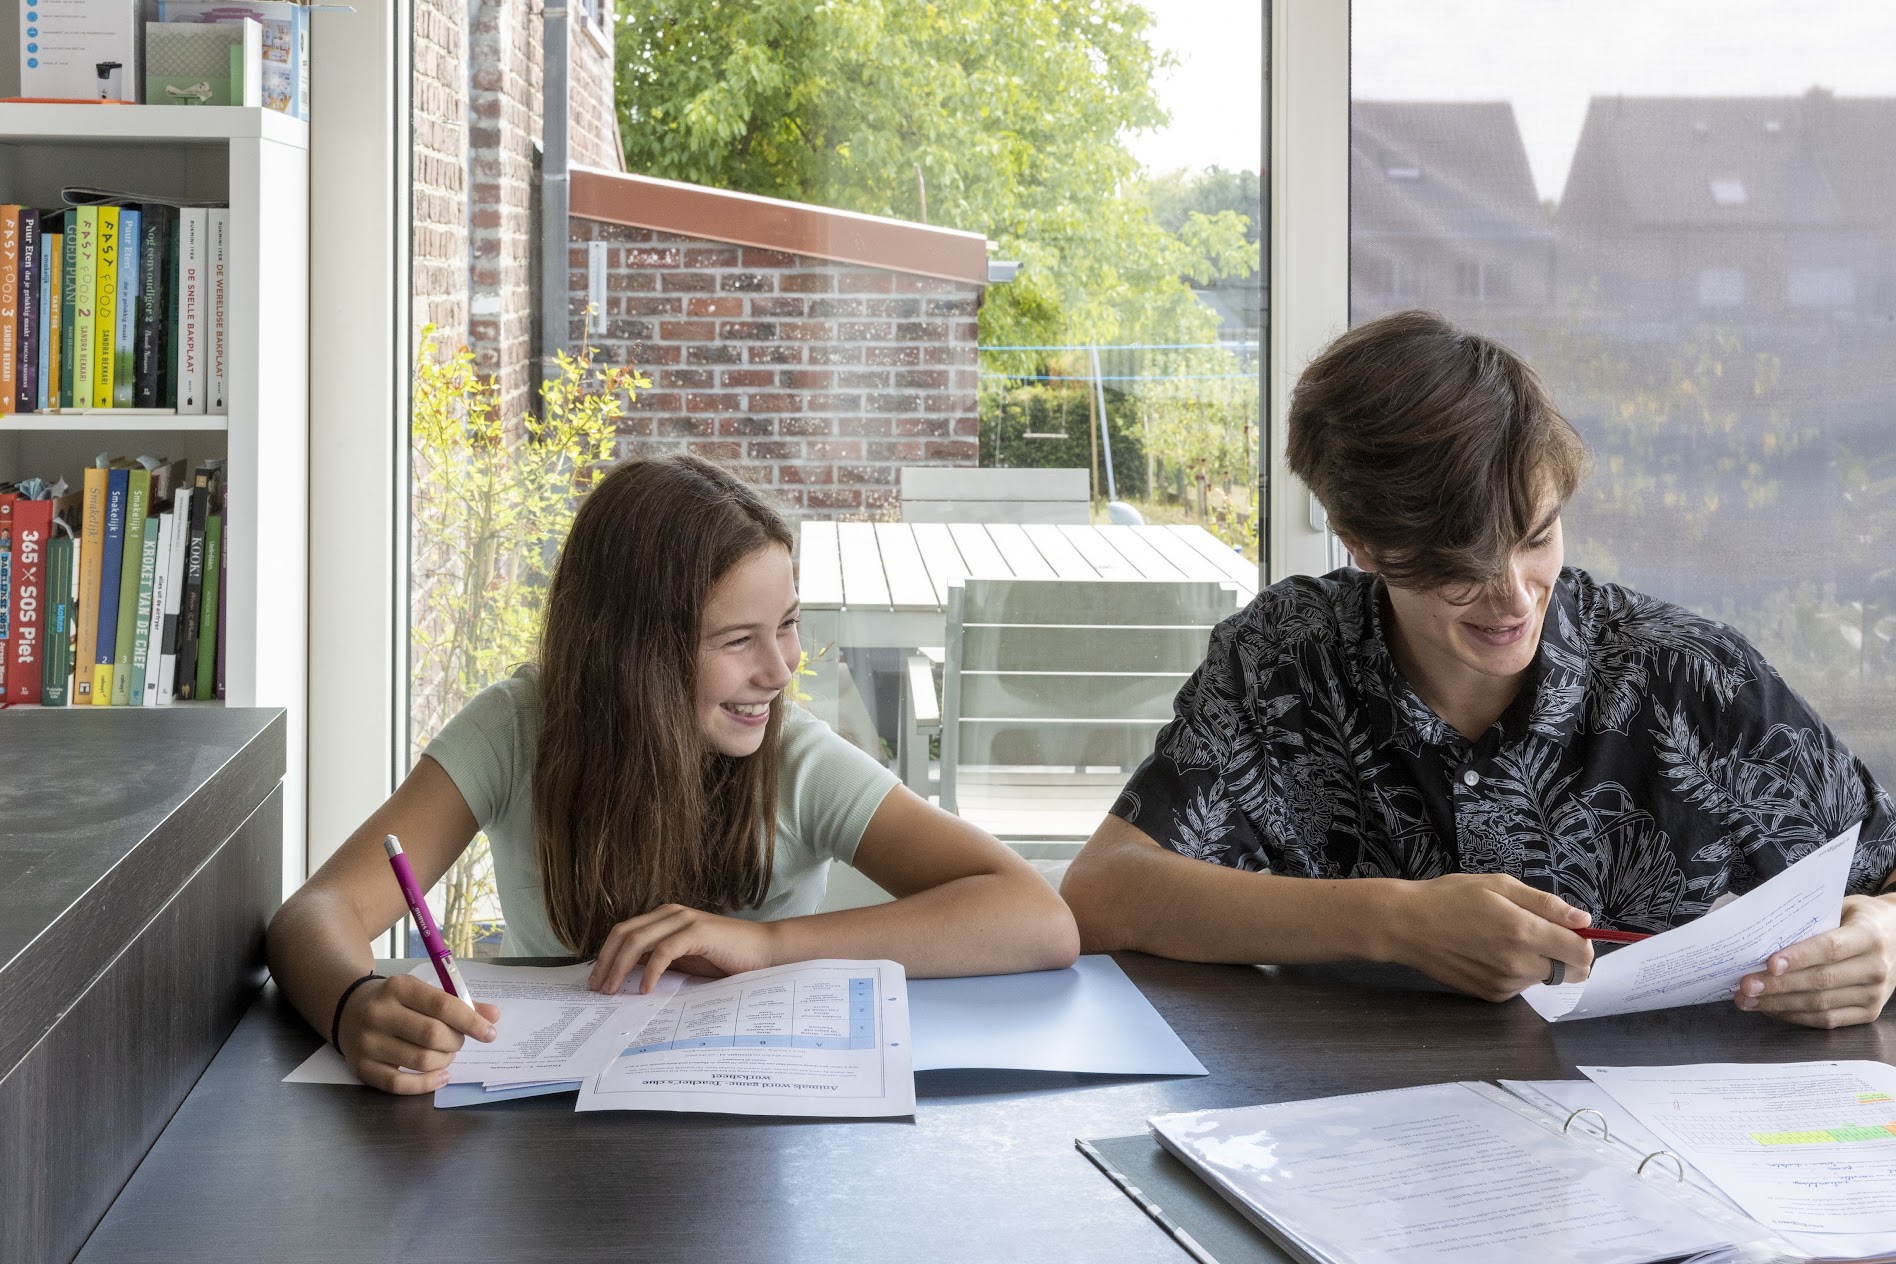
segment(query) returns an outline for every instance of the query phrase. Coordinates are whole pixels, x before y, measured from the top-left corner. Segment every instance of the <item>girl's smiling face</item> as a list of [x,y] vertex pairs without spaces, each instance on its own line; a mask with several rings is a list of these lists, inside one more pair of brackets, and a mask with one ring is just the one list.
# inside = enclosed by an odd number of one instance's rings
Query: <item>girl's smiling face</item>
[[800,654],[798,633],[799,611],[790,552],[773,543],[744,557],[718,581],[705,603],[697,661],[696,700],[700,731],[708,745],[727,756],[742,757],[755,753],[763,742],[773,703],[792,679]]

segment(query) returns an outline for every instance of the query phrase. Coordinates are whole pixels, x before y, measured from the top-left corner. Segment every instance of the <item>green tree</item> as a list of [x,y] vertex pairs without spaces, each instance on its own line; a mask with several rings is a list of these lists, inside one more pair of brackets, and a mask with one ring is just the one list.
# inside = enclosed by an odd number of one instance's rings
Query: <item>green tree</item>
[[[1226,214],[1244,221],[1244,238],[1254,258],[1260,244],[1261,186],[1258,172],[1213,166],[1195,171],[1182,169],[1150,176],[1142,183],[1137,195],[1150,209],[1157,223],[1168,232],[1183,233],[1194,216],[1215,219]],[[1191,277],[1191,282],[1202,287],[1212,285],[1220,275]],[[1249,270],[1222,275],[1249,276]]]
[[628,169],[653,175],[982,232],[1023,266],[1016,281],[990,289],[981,314],[982,340],[990,345],[1209,339],[1218,323],[1182,279],[1250,274],[1256,261],[1240,215],[1189,210],[1169,232],[1133,192],[1139,166],[1120,138],[1165,121],[1151,84],[1167,59],[1149,43],[1150,14],[1128,0],[631,0],[622,6],[617,42],[618,107]]
[[[503,419],[495,381],[478,373],[470,349],[440,355],[432,324],[421,330],[412,393],[412,660],[411,731],[415,755],[474,694],[534,658],[550,573],[582,495],[597,468],[612,458],[619,417],[648,380],[630,369],[596,364],[590,346],[558,357],[559,375],[541,384],[542,410],[511,427]],[[451,951],[471,955],[478,909],[495,894],[491,860],[484,834],[465,850],[443,879],[442,924]]]
[[1260,237],[1258,220],[1261,206],[1261,183],[1257,172],[1212,166],[1195,171],[1183,168],[1147,177],[1140,194],[1162,227],[1174,232],[1179,231],[1192,213],[1212,216],[1228,211],[1246,220],[1245,240],[1255,247]]

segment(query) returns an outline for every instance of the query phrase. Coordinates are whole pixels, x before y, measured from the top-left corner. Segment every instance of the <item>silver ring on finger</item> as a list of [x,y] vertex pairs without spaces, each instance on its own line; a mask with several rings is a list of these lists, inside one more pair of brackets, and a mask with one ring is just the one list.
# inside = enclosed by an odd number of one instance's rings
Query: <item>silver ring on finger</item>
[[1546,986],[1557,986],[1563,983],[1565,972],[1565,966],[1563,961],[1556,959],[1550,959],[1550,972],[1543,982]]

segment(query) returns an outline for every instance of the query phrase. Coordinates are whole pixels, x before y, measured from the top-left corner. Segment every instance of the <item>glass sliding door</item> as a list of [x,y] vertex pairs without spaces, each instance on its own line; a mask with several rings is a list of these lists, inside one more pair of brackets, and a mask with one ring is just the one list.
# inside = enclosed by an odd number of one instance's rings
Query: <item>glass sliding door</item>
[[1569,563],[1731,623],[1746,634],[1885,782],[1896,776],[1896,57],[1896,10],[1835,0],[1736,5],[1683,0],[1656,5],[1617,0],[1355,0],[1352,8],[1350,306],[1353,323],[1402,308],[1428,308],[1523,351],[1592,449],[1592,471],[1565,516]]

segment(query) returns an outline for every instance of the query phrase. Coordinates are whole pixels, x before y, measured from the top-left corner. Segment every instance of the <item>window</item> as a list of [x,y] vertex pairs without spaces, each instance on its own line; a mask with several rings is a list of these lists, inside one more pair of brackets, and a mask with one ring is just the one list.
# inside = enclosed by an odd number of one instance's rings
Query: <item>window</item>
[[1787,274],[1786,291],[1787,301],[1792,305],[1806,307],[1845,308],[1853,306],[1856,300],[1855,270],[1849,267],[1831,266],[1792,267]]
[[[858,525],[905,518],[905,470],[956,471],[1014,490],[982,504],[995,525],[1046,508],[1021,487],[1053,488],[1087,522],[1134,517],[1194,529],[1212,567],[1255,573],[1261,340],[1263,9],[1252,0],[1020,0],[997,29],[968,6],[934,5],[929,22],[886,21],[874,0],[809,5],[810,19],[760,42],[747,5],[618,6],[582,0],[575,25],[603,24],[618,62],[587,38],[570,42],[569,102],[541,102],[541,16],[526,3],[437,0],[417,6],[412,129],[417,173],[412,254],[416,314],[435,329],[420,387],[444,398],[477,381],[503,443],[519,435],[539,391],[539,197],[535,142],[562,104],[571,136],[573,216],[569,232],[571,340],[589,339],[598,364],[631,365],[650,377],[609,437],[615,458],[686,449],[725,464],[776,502],[807,537],[859,544]],[[560,524],[535,543],[471,545],[454,518],[458,452],[437,451],[443,431],[417,429],[414,447],[413,743],[416,750],[478,689],[533,653],[531,633]],[[811,590],[804,623],[823,715],[866,750],[901,766],[924,793],[941,785],[939,761],[909,739],[903,702],[916,652],[944,644],[941,610],[848,627]],[[1030,521],[995,548],[949,542],[976,572],[1165,574],[1172,564],[1141,552],[1139,566],[1062,547]],[[464,864],[451,875],[447,919],[481,926],[496,916],[490,872]],[[870,560],[912,607],[947,562],[933,553]],[[704,63],[752,65],[751,88],[709,112],[692,105]],[[1065,761],[1068,780],[1106,777],[1091,759]],[[467,570],[501,559],[491,583]]]
[[1745,278],[1743,270],[1735,267],[1710,267],[1699,270],[1697,281],[1697,304],[1702,307],[1735,307],[1743,304],[1745,299]]
[[1456,264],[1456,293],[1458,297],[1471,300],[1477,303],[1504,302],[1514,297],[1510,267],[1503,263],[1464,261]]
[[[1885,192],[1896,178],[1896,62],[1860,51],[1887,43],[1875,14],[1845,0],[1735,11],[1712,0],[1672,0],[1660,25],[1640,0],[1555,1],[1526,10],[1508,0],[1352,0],[1351,150],[1404,153],[1428,180],[1365,179],[1351,168],[1351,268],[1449,255],[1457,261],[1443,314],[1523,351],[1591,447],[1592,471],[1566,510],[1567,562],[1737,625],[1887,784],[1896,783],[1896,586],[1888,564],[1896,534],[1896,384],[1896,248]],[[1377,285],[1351,278],[1354,322],[1389,309]],[[1487,264],[1512,264],[1513,297],[1502,303]]]

